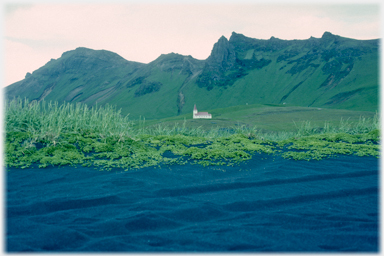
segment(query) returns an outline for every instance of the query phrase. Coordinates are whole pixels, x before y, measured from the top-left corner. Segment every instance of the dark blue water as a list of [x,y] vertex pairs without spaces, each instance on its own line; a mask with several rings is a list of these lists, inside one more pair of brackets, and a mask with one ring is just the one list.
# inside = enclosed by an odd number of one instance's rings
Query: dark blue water
[[378,206],[379,192],[378,159],[371,157],[341,157],[319,161],[294,161],[266,155],[256,155],[252,160],[237,167],[202,167],[198,165],[175,166],[128,171],[114,170],[110,172],[81,167],[70,167],[38,169],[10,169],[6,175],[6,251],[11,252],[39,251],[56,252],[108,252],[112,251],[129,252],[331,252],[377,252],[379,248],[379,213]]

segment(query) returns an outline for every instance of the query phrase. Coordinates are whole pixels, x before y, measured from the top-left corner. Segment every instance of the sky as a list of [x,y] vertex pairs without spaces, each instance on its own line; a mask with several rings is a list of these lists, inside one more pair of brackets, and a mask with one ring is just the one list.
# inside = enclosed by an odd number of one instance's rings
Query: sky
[[31,73],[45,64],[50,60],[59,58],[65,52],[81,47],[85,47],[97,50],[102,49],[114,52],[130,61],[149,63],[161,55],[173,52],[191,56],[197,59],[206,59],[210,54],[213,46],[222,35],[229,39],[233,31],[252,38],[268,39],[272,36],[282,39],[307,39],[313,37],[320,38],[325,31],[345,37],[360,39],[380,39],[380,2],[364,1],[343,1],[321,2],[321,4],[304,4],[300,2],[292,3],[271,1],[267,2],[259,1],[228,0],[220,1],[209,0],[203,1],[138,1],[133,0],[120,2],[105,2],[89,1],[76,3],[27,1],[21,2],[3,1],[3,40],[4,70],[3,87],[24,79],[27,72]]

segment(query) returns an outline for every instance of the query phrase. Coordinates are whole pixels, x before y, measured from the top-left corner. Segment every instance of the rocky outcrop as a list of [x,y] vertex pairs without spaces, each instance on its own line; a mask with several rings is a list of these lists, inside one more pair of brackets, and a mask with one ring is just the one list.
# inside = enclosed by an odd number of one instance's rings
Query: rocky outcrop
[[218,42],[214,44],[211,54],[206,61],[206,66],[213,68],[213,67],[223,72],[227,71],[234,67],[236,63],[236,54],[234,50],[234,48],[224,36],[222,36],[218,41]]
[[[233,46],[229,42],[223,35],[214,45],[211,54],[207,59],[204,67],[201,73],[198,78],[197,83],[200,87],[206,87],[209,91],[215,86],[224,86],[230,84],[234,77],[225,75],[227,72],[233,69],[238,65],[236,62],[236,53]],[[234,76],[239,77],[240,72]]]

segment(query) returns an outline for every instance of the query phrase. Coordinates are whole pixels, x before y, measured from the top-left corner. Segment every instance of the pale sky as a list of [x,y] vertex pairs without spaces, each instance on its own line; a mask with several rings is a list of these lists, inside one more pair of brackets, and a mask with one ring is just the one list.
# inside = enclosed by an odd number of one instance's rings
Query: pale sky
[[307,39],[312,36],[318,38],[326,31],[345,37],[360,39],[380,39],[380,2],[364,1],[356,2],[334,1],[323,4],[289,4],[285,2],[270,2],[232,0],[222,1],[199,1],[175,2],[134,0],[122,2],[81,2],[81,4],[58,2],[53,3],[32,1],[15,4],[12,0],[3,2],[3,32],[4,36],[3,49],[5,59],[3,87],[24,79],[27,72],[31,73],[45,64],[51,59],[57,59],[66,51],[73,50],[78,47],[85,47],[97,50],[102,49],[115,52],[127,60],[148,63],[154,60],[162,54],[173,52],[194,57],[198,59],[205,59],[210,55],[213,45],[223,35],[229,39],[233,31],[258,39],[268,39],[272,36],[282,39]]

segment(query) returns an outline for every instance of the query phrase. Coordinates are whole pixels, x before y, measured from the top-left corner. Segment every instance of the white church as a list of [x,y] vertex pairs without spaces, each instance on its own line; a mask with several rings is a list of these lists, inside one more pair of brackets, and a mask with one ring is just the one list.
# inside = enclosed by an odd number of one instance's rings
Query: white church
[[193,115],[193,119],[212,119],[212,115],[207,112],[198,112],[197,108],[196,107],[196,103],[194,106]]

